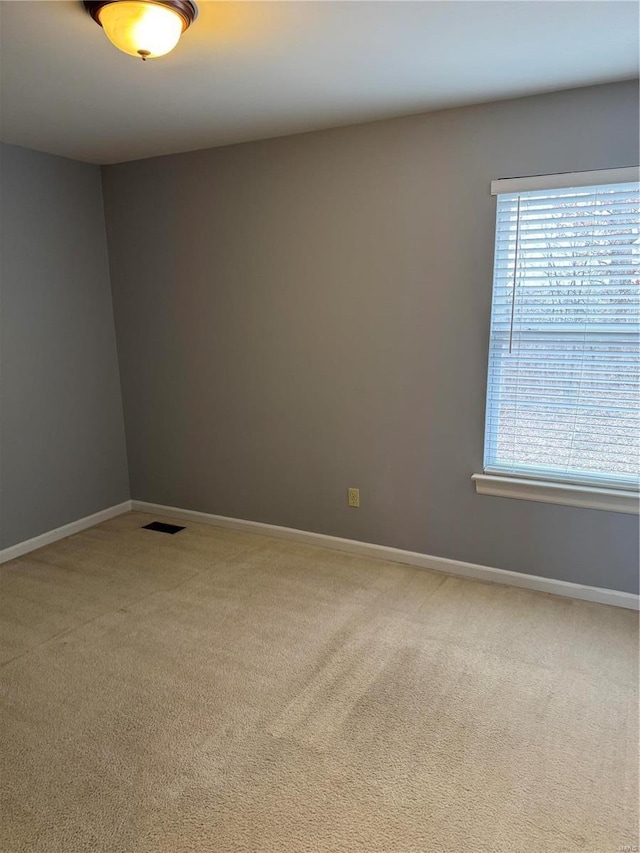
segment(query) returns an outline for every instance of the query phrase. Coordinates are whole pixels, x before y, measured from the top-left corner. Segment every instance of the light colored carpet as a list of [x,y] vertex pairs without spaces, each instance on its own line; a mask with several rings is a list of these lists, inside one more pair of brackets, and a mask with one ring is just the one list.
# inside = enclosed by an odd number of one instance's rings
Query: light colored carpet
[[569,850],[608,853],[637,843],[637,617],[632,612],[518,589],[474,582],[326,550],[193,524],[175,537],[140,529],[151,517],[133,512],[4,565],[1,574],[1,848],[4,853],[231,853],[320,853],[562,853]]

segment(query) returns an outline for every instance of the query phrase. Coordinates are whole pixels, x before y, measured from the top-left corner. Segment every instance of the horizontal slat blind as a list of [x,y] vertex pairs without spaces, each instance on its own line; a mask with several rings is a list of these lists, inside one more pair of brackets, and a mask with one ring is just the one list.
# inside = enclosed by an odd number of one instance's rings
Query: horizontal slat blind
[[640,183],[606,184],[498,194],[485,442],[485,472],[637,489],[640,464]]

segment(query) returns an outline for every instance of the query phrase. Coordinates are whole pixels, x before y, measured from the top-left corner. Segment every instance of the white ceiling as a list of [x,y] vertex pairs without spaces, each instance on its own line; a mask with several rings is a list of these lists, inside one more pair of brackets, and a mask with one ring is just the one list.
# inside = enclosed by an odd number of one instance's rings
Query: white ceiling
[[2,0],[1,4],[2,128],[4,141],[96,163],[111,163],[448,107],[634,77],[638,72],[639,6],[632,0],[567,0],[563,2],[458,0],[439,2],[328,2],[199,2],[199,17],[171,55],[144,63],[117,51],[77,1]]

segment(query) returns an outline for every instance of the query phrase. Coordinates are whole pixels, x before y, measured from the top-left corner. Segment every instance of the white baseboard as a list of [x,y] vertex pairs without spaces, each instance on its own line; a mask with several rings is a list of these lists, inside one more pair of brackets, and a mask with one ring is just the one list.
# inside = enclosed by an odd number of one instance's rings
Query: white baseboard
[[133,500],[113,506],[0,551],[0,563],[6,562],[132,510],[163,515],[186,520],[323,547],[369,557],[480,580],[522,587],[552,594],[635,610],[639,610],[639,596],[631,593],[579,584],[408,551],[385,546],[268,524]]
[[0,551],[0,564],[24,555],[59,540],[108,520],[131,510],[131,501],[126,501],[120,504],[112,506],[88,516],[69,523],[61,527],[51,530],[31,539],[16,544]]
[[363,542],[263,523],[227,517],[134,500],[130,504],[133,510],[198,522],[332,549],[470,578],[522,587],[552,594],[635,610],[639,610],[639,596],[631,593],[585,585],[500,569]]

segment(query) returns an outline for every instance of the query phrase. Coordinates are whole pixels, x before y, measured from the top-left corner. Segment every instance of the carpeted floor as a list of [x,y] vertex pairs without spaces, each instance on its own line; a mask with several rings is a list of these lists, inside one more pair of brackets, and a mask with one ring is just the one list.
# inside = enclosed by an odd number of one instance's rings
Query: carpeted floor
[[637,843],[637,615],[629,611],[451,577],[327,550],[194,524],[174,536],[139,529],[152,518],[133,512],[1,566],[0,775],[0,849],[5,853],[299,853],[563,853],[570,850],[609,853]]

